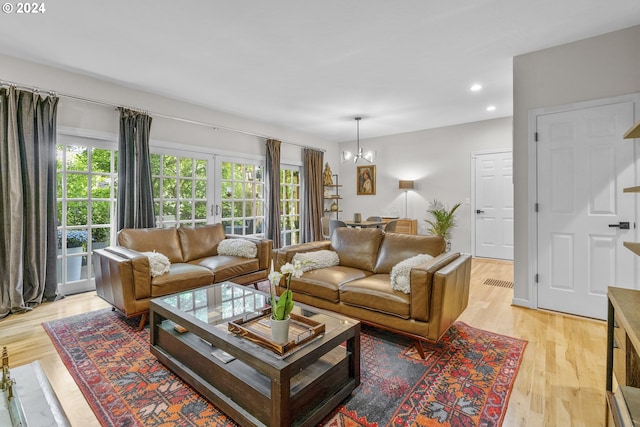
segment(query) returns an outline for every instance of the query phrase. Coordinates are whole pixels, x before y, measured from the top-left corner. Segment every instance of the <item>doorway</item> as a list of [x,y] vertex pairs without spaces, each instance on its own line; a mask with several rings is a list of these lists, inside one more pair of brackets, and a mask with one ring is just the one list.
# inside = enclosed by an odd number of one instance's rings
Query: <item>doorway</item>
[[478,257],[513,260],[514,239],[513,178],[513,172],[512,149],[474,153],[472,156],[474,187],[473,238],[474,256]]
[[541,308],[600,319],[607,319],[606,289],[611,285],[634,288],[638,277],[635,256],[623,246],[623,241],[636,241],[636,195],[623,193],[623,188],[636,185],[637,153],[634,140],[624,141],[621,136],[634,122],[634,100],[601,100],[534,115],[536,142],[536,177],[537,199],[535,205],[537,220],[537,306]]

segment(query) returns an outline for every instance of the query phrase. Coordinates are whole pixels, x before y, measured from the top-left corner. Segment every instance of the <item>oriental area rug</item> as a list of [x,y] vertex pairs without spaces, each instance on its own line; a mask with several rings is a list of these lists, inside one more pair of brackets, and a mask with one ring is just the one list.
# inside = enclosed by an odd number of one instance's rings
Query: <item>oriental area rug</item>
[[[438,344],[423,342],[427,359],[421,360],[410,341],[404,337],[363,325],[361,337],[361,385],[320,424],[327,427],[386,426],[499,426],[502,422],[513,385],[527,342],[471,327],[457,321]],[[116,312],[106,309],[45,323],[44,327],[65,364],[89,403],[101,424],[105,426],[236,426],[232,420],[165,368],[149,351],[149,330],[136,331],[137,319],[127,320]]]

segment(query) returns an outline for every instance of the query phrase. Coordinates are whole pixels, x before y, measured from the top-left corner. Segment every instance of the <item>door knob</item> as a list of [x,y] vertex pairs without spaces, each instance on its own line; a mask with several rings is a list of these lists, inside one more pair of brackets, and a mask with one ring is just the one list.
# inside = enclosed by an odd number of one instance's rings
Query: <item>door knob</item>
[[626,229],[630,229],[630,223],[628,222],[620,222],[617,224],[609,224],[609,227],[612,228]]
[[484,213],[485,211],[478,209],[477,208],[476,213],[479,214]]

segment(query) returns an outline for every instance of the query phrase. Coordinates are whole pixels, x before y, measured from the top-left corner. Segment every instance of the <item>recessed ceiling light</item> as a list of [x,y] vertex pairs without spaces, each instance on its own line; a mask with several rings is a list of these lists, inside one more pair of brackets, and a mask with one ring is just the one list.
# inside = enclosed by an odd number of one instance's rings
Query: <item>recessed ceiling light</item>
[[491,112],[496,110],[496,107],[493,105],[491,105],[487,107],[486,110],[486,111]]
[[473,84],[470,88],[471,91],[476,92],[481,90],[482,89],[482,85],[475,83],[477,84]]

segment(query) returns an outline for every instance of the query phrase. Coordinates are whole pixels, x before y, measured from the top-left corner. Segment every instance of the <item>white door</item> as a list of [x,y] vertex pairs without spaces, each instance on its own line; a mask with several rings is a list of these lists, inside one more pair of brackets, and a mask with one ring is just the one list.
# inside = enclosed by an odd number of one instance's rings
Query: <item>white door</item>
[[538,240],[538,307],[600,319],[607,317],[606,291],[609,285],[633,288],[636,280],[634,254],[623,246],[623,241],[635,241],[635,195],[623,193],[623,188],[634,186],[636,155],[633,141],[622,139],[623,134],[633,123],[634,114],[633,101],[536,116],[537,141]]
[[513,260],[514,235],[513,226],[513,181],[512,150],[476,154],[473,156],[475,175],[475,257],[481,257]]

